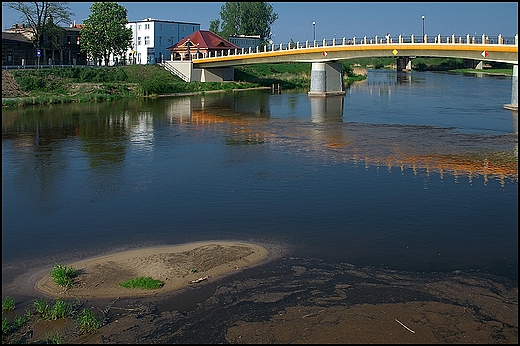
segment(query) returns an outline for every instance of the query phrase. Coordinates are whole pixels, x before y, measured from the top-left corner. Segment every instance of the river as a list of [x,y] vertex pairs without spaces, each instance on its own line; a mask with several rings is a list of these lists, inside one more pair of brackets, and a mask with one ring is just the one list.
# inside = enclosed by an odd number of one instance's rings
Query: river
[[[350,86],[345,96],[309,97],[305,91],[285,91],[278,95],[262,90],[87,104],[58,105],[2,111],[2,287],[15,277],[33,269],[124,249],[207,240],[239,240],[256,242],[283,249],[283,257],[255,271],[267,291],[282,284],[292,288],[270,303],[288,306],[309,299],[320,280],[335,288],[348,272],[353,277],[384,281],[387,287],[399,286],[395,274],[425,285],[436,278],[463,274],[518,289],[518,113],[502,108],[511,100],[511,77],[427,72],[397,73],[393,71],[369,70],[367,80]],[[221,331],[201,339],[187,332],[176,340],[191,342],[234,342],[231,319]],[[397,298],[359,295],[355,303],[402,302]],[[203,305],[218,296],[219,286],[192,299]],[[267,309],[255,306],[256,315],[246,323],[264,319],[280,307]],[[155,336],[145,340],[172,342],[165,331],[155,330]],[[157,311],[175,311],[177,302],[160,306]],[[295,272],[308,280],[295,286]],[[235,294],[247,294],[245,288]]]

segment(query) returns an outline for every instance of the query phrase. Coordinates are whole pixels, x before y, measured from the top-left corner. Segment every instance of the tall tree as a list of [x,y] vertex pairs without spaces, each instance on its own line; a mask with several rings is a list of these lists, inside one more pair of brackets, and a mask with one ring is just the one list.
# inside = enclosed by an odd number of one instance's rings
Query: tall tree
[[81,51],[85,53],[94,61],[103,60],[108,66],[111,53],[115,56],[123,56],[131,46],[132,36],[132,28],[126,28],[127,20],[127,11],[125,7],[114,2],[94,2],[90,8],[91,13],[88,18],[84,21],[84,28],[80,31]]
[[215,20],[211,20],[209,24],[209,31],[210,31],[220,36],[221,36],[220,31],[220,19],[213,19]]
[[261,41],[265,43],[266,40],[271,38],[271,25],[278,19],[278,15],[273,11],[273,7],[268,2],[226,2],[221,8],[220,14],[221,22],[217,19],[211,22],[212,26],[217,26],[217,31],[220,23],[220,30],[219,35],[225,38],[234,35],[260,35]]
[[68,6],[68,2],[7,2],[2,5],[21,13],[22,17],[21,18],[27,25],[28,30],[31,32],[33,42],[36,47],[43,47],[44,41],[44,36],[50,38],[50,41],[57,41],[55,36],[59,35],[58,24],[71,22],[71,18],[74,14]]

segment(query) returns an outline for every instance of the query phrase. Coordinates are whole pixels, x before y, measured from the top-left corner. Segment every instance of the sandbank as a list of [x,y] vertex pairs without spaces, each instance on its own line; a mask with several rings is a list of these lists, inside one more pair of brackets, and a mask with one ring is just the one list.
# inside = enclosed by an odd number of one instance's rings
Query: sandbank
[[[76,268],[76,275],[73,288],[65,289],[55,284],[50,276],[50,272],[45,274],[35,283],[35,289],[40,292],[55,297],[94,298],[117,297],[130,297],[147,296],[179,290],[189,286],[200,285],[248,267],[259,264],[269,258],[270,252],[266,247],[257,244],[234,241],[208,241],[169,246],[151,247],[95,257],[63,265]],[[151,290],[120,287],[120,284],[136,277],[150,277],[164,282],[164,286],[159,289]]]

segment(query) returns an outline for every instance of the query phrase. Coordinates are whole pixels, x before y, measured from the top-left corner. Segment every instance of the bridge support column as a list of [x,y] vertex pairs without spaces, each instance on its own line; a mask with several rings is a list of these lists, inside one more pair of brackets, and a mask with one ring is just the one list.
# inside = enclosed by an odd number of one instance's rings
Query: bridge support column
[[397,71],[411,71],[412,67],[411,61],[410,57],[398,57],[397,60]]
[[343,83],[343,76],[341,63],[333,62],[323,63],[325,62],[315,62],[317,63],[312,63],[310,91],[308,93],[309,96],[318,96],[341,95],[345,94]]
[[200,82],[211,82],[234,81],[234,67],[222,67],[224,68],[219,68],[201,69],[201,75]]
[[504,105],[504,108],[518,111],[518,64],[514,65],[513,66],[512,84],[511,103],[509,104]]

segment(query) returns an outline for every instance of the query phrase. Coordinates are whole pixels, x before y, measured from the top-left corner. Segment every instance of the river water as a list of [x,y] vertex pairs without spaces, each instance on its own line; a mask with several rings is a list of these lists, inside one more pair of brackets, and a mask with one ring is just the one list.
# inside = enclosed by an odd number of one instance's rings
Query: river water
[[424,72],[398,73],[391,71],[369,70],[367,80],[351,86],[344,97],[310,98],[304,90],[273,94],[265,90],[86,104],[59,105],[2,111],[2,280],[5,284],[24,271],[121,249],[209,240],[236,240],[257,242],[283,248],[286,258],[320,262],[325,266],[343,265],[426,275],[454,272],[493,275],[518,285],[518,113],[502,108],[511,101],[511,77]]

